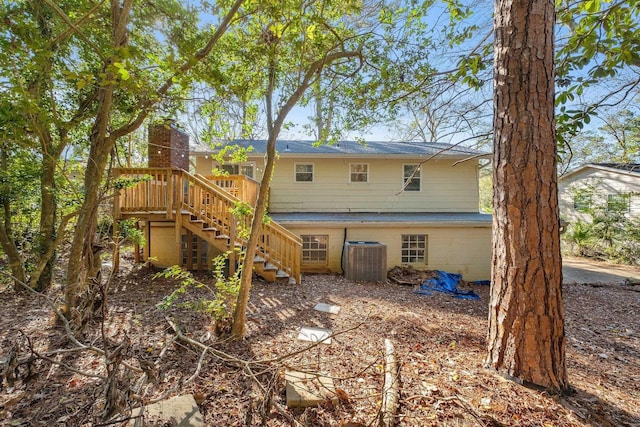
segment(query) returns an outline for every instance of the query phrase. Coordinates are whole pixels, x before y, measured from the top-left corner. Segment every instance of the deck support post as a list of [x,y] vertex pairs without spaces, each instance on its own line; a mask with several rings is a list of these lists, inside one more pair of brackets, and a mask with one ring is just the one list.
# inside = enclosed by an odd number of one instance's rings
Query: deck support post
[[[140,245],[137,241],[135,244],[134,242],[134,261],[137,265],[138,264],[141,262],[140,251]],[[137,231],[138,229],[139,231],[140,227],[139,220],[138,222],[137,220],[135,226]]]
[[174,223],[175,227],[175,241],[177,257],[177,265],[183,266],[182,265],[182,214],[183,213],[176,211]]
[[121,241],[119,229],[119,222],[116,218],[113,221],[113,234],[112,238],[113,244],[112,265],[112,272],[116,274],[119,270],[120,260],[120,241]]
[[174,218],[174,208],[176,216],[178,214],[177,209],[175,209],[174,203],[175,195],[173,170],[167,170],[166,178],[167,184],[166,201],[167,209],[166,213],[166,217],[170,220]]
[[150,253],[151,237],[151,221],[147,220],[145,222],[145,240],[144,253],[143,257],[146,263],[147,268],[151,267]]

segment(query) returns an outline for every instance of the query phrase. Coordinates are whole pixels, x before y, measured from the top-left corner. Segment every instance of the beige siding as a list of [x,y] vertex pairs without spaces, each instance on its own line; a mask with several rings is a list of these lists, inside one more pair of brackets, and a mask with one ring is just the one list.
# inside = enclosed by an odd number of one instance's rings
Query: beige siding
[[[421,269],[438,269],[461,274],[465,280],[485,280],[490,279],[491,241],[491,227],[440,227],[408,227],[404,228],[386,227],[363,227],[361,228],[349,228],[346,232],[346,241],[375,241],[387,245],[387,270],[401,264],[401,235],[406,234],[424,234],[428,236],[427,260],[425,264],[419,263],[412,266]],[[345,232],[344,228],[290,226],[286,228],[299,235],[308,234],[329,235],[329,269],[334,272],[343,272],[341,266],[343,243],[345,239]]]
[[175,242],[176,235],[174,223],[170,222],[165,223],[151,223],[150,256],[152,259],[152,264],[157,267],[167,267],[180,264],[180,254],[178,252],[178,247],[176,241]]
[[561,216],[566,219],[572,221],[578,219],[587,220],[588,216],[582,213],[578,212],[574,209],[574,197],[577,190],[581,188],[592,187],[596,189],[596,193],[592,199],[593,205],[606,206],[607,198],[608,194],[627,193],[631,193],[630,204],[630,214],[633,216],[640,216],[640,178],[632,175],[607,171],[598,169],[586,168],[586,169],[567,178],[559,180],[559,200]]
[[[176,240],[175,229],[175,224],[172,222],[151,222],[151,238],[150,251],[151,263],[156,267],[164,268],[176,265],[180,265],[182,260],[182,254],[178,247]],[[212,259],[223,253],[212,245],[208,245],[206,257],[206,265],[202,263],[202,267],[211,268],[213,264]],[[197,260],[192,266],[197,269]],[[181,235],[185,235],[184,230]]]
[[[477,162],[468,162],[452,167],[453,161],[431,161],[423,164],[421,174],[421,191],[402,191],[403,179],[403,164],[415,164],[416,162],[398,159],[355,159],[323,159],[305,160],[282,158],[277,162],[271,186],[270,210],[274,212],[468,212],[478,212]],[[368,182],[349,183],[349,164],[354,163],[368,163]],[[310,163],[314,165],[314,182],[295,182],[294,168],[296,163]]]
[[[325,158],[296,158],[282,157],[277,160],[271,186],[270,211],[275,212],[479,212],[478,165],[477,161],[464,161],[453,167],[454,160],[430,160],[422,165],[421,176],[421,191],[402,191],[403,181],[403,164],[417,164],[417,160],[392,158],[388,159],[344,158],[329,159]],[[368,183],[350,183],[350,163],[368,163]],[[295,164],[309,164],[314,164],[314,182],[295,182]],[[199,156],[196,160],[196,173],[208,175],[216,164],[212,160]],[[264,165],[261,157],[251,157],[250,161],[254,163],[256,168],[256,179],[260,180]]]
[[195,173],[206,176],[211,174],[214,167],[214,162],[209,155],[206,159],[204,156],[197,156],[195,164]]

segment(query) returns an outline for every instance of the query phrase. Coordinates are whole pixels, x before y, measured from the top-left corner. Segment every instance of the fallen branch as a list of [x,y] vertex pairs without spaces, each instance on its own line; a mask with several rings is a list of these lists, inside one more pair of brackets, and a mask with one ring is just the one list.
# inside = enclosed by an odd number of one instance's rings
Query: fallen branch
[[[258,364],[255,362],[250,362],[239,359],[206,345],[183,334],[179,327],[172,321],[166,317],[165,318],[176,334],[177,339],[198,348],[203,351],[199,361],[197,370],[191,378],[180,385],[186,384],[197,377],[199,371],[205,355],[209,353],[228,363],[236,365],[240,365],[244,373],[254,381],[265,395],[265,400],[268,392],[251,369],[251,365]],[[303,426],[289,414],[284,407],[271,399],[270,404],[293,425]],[[158,398],[153,401],[158,401],[163,399]]]
[[[71,325],[61,310],[57,306],[56,302],[46,295],[35,290],[23,282],[11,275],[0,271],[0,274],[13,280],[29,292],[39,297],[44,299],[62,323],[66,334],[69,339],[76,347],[72,349],[68,349],[45,353],[49,355],[56,353],[82,351],[89,351],[101,356],[106,356],[106,352],[102,349],[89,344],[85,344],[79,341],[74,334]],[[123,361],[121,365],[137,373],[143,373],[142,369],[131,365]],[[84,375],[81,371],[77,373]],[[91,377],[95,375],[85,375]]]
[[396,360],[394,347],[392,343],[389,339],[385,339],[385,375],[382,394],[382,404],[380,412],[379,427],[393,427],[395,424],[395,419],[399,404],[399,393],[398,388],[399,374]]
[[496,419],[491,416],[478,414],[473,405],[461,397],[456,395],[457,396],[440,397],[434,406],[437,409],[440,404],[444,402],[452,402],[456,404],[461,408],[469,413],[478,423],[480,425],[484,427],[507,427],[507,425],[502,423]]

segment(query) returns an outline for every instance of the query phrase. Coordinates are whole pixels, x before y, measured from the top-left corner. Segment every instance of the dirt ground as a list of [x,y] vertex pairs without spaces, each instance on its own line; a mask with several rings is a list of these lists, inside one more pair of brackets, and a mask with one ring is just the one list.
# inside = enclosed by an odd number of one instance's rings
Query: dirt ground
[[[565,283],[564,287],[568,374],[574,392],[566,397],[526,388],[483,368],[489,286],[472,285],[465,287],[481,296],[479,301],[456,299],[444,294],[418,295],[413,287],[394,284],[354,283],[333,275],[307,275],[300,286],[271,284],[255,279],[250,302],[247,337],[241,342],[219,341],[208,317],[183,308],[161,310],[155,306],[177,285],[173,280],[151,278],[154,272],[140,266],[127,266],[113,281],[108,295],[109,311],[103,327],[112,364],[105,366],[105,357],[87,350],[76,350],[44,298],[21,294],[6,289],[0,292],[0,360],[8,360],[12,350],[23,363],[35,352],[41,357],[5,373],[0,391],[0,424],[11,426],[40,426],[121,425],[105,423],[106,413],[121,409],[125,414],[136,397],[151,399],[164,395],[193,394],[208,426],[266,425],[271,426],[376,426],[383,382],[383,354],[385,337],[394,343],[398,358],[400,403],[397,426],[640,426],[640,291],[639,285]],[[332,377],[341,397],[338,403],[305,409],[286,409],[284,397],[284,371],[288,369],[321,372]],[[320,344],[304,350],[311,343],[296,340],[301,326],[331,328],[335,334],[330,345]],[[176,339],[168,320],[180,325],[187,336],[221,352],[200,357],[202,352]],[[79,342],[105,349],[100,323],[90,323]],[[327,314],[312,310],[318,301],[341,306],[339,314]],[[114,408],[107,405],[107,394],[120,404]],[[138,372],[125,369],[118,361],[130,364]],[[59,296],[55,288],[46,295],[51,299]],[[144,370],[149,381],[139,382]]]

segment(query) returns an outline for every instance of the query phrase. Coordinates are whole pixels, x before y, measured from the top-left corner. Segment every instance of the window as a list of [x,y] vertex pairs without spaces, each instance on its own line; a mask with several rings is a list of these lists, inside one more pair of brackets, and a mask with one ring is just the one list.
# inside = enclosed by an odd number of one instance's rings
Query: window
[[302,235],[302,263],[307,265],[312,264],[317,266],[320,265],[327,265],[327,251],[328,235]]
[[350,183],[364,183],[368,182],[368,164],[358,163],[351,163],[350,166]]
[[241,174],[253,178],[254,176],[254,164],[247,164],[243,165],[237,164],[225,164],[219,168],[230,175],[239,175]]
[[421,169],[419,164],[404,164],[403,167],[403,191],[421,191]]
[[401,257],[402,263],[427,263],[427,235],[421,234],[413,234],[411,235],[402,235]]
[[576,194],[574,198],[574,210],[580,212],[584,212],[588,211],[591,207],[592,200],[590,194],[583,193],[581,194]]
[[225,165],[221,165],[220,169],[230,175],[238,175],[239,173],[239,165],[235,164],[223,164]]
[[612,212],[630,212],[630,194],[626,193],[618,193],[616,194],[609,194],[607,200],[607,211]]
[[313,182],[313,164],[295,164],[295,182]]
[[[182,252],[181,256],[182,266],[194,269],[206,268],[208,263],[208,245],[206,241],[199,239],[197,235],[192,235],[190,245],[187,237],[184,233],[181,237],[182,243],[181,241]],[[197,255],[200,251],[200,256]]]
[[248,164],[246,165],[242,165],[240,168],[240,174],[244,175],[251,178],[254,178],[254,168],[253,164]]

